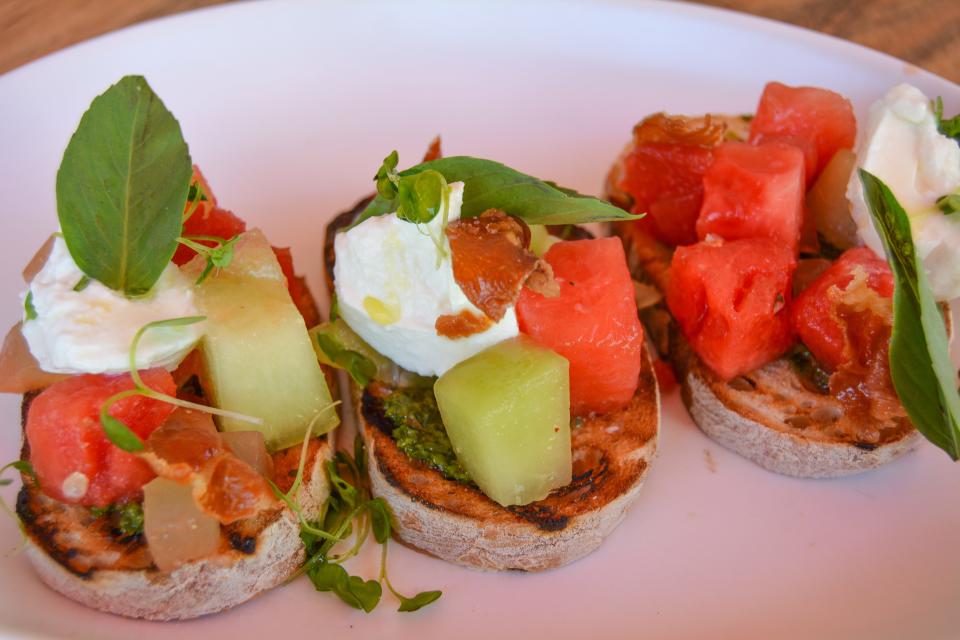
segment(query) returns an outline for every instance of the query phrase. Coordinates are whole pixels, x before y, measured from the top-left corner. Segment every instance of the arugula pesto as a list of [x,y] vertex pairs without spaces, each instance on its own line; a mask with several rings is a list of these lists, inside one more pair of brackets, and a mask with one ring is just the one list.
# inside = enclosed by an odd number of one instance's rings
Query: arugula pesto
[[109,518],[113,527],[124,537],[131,537],[143,533],[144,520],[142,504],[134,502],[122,504],[113,504],[103,508],[93,507],[89,509],[94,518]]
[[471,484],[473,483],[466,470],[457,458],[443,424],[432,388],[431,387],[396,390],[386,397],[383,402],[385,416],[396,425],[392,435],[399,449],[412,459],[423,462],[435,469],[450,480]]

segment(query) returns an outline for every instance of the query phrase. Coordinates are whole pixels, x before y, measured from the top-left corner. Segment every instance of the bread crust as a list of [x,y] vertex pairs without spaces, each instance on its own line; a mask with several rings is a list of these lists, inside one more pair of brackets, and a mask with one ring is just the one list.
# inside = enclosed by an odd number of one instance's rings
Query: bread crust
[[591,553],[622,520],[629,506],[635,501],[657,450],[660,419],[659,393],[648,352],[644,349],[638,389],[628,406],[616,412],[586,418],[571,430],[573,457],[573,481],[542,500],[525,506],[503,507],[493,502],[475,487],[445,478],[441,473],[401,452],[390,434],[393,427],[379,405],[377,384],[362,390],[353,384],[352,392],[358,424],[366,446],[371,492],[389,503],[395,518],[394,536],[402,543],[450,562],[479,569],[539,571],[565,565]]
[[[670,360],[678,376],[683,401],[697,426],[711,439],[766,469],[785,475],[808,478],[827,478],[851,475],[881,466],[915,448],[921,437],[906,418],[899,418],[879,426],[880,438],[878,443],[858,442],[836,434],[846,431],[840,427],[851,418],[844,416],[837,399],[809,391],[787,358],[780,358],[751,373],[728,382],[721,381],[695,354],[683,337],[677,324],[662,303],[643,311],[641,315],[661,355]],[[618,225],[616,231],[624,243],[630,269],[636,279],[651,283],[663,293],[666,289],[671,253],[668,248],[632,226]],[[952,322],[947,312],[948,331]]]

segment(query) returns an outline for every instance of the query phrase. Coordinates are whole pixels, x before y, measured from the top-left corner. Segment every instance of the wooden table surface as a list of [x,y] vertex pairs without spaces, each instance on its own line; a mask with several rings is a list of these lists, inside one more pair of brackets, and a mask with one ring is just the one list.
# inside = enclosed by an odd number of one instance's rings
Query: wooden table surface
[[[702,3],[719,6],[774,19],[841,37],[890,54],[956,82],[960,83],[960,0],[707,0]],[[53,51],[122,27],[149,19],[225,2],[230,0],[0,0],[0,74]]]

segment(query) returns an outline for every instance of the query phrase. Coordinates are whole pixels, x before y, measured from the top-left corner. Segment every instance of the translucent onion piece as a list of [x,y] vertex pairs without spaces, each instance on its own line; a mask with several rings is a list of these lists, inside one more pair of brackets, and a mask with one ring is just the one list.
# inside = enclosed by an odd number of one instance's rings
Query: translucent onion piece
[[234,432],[225,432],[221,434],[221,438],[227,445],[235,456],[249,465],[261,475],[268,478],[273,478],[273,460],[267,451],[263,434],[257,431],[238,431]]
[[662,299],[662,295],[657,288],[651,285],[634,280],[633,282],[635,293],[635,299],[639,311],[657,304]]
[[217,520],[203,513],[196,504],[190,487],[162,478],[156,478],[144,486],[144,533],[152,559],[160,571],[171,571],[187,562],[206,557],[217,552],[220,542],[220,526]]
[[21,332],[21,323],[17,323],[9,331],[5,337],[0,355],[0,392],[21,394],[31,391],[42,389],[69,376],[58,374],[53,374],[43,371],[30,351],[28,345]]
[[857,228],[850,214],[850,206],[846,196],[847,186],[856,158],[852,151],[845,149],[837,151],[807,193],[806,202],[807,215],[812,217],[817,230],[827,242],[840,249],[846,249],[858,245]]

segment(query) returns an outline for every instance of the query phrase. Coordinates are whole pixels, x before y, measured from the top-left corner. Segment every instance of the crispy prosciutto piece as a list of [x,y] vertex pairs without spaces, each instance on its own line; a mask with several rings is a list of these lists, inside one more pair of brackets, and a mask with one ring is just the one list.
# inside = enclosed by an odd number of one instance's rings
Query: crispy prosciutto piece
[[437,135],[431,142],[423,158],[423,162],[427,162],[438,159],[443,157],[441,146],[441,136]]
[[142,455],[157,475],[182,484],[191,484],[196,502],[204,512],[224,524],[250,517],[276,504],[272,491],[263,476],[232,453],[214,426],[210,415],[202,412],[179,409],[146,440],[146,448]]
[[713,148],[723,141],[726,130],[725,123],[708,115],[701,118],[693,118],[655,113],[634,126],[633,138],[608,179],[608,190],[623,197],[624,202],[617,203],[635,213],[646,213],[645,217],[634,224],[659,240],[673,246],[691,244],[698,241],[695,226],[703,200],[703,176],[713,161]]
[[[453,273],[456,281],[468,299],[490,319],[495,322],[503,318],[508,308],[516,303],[525,282],[534,285],[543,295],[558,294],[550,265],[539,259],[529,250],[530,230],[525,224],[501,211],[490,209],[478,216],[454,221],[447,226],[446,233],[450,243]],[[474,318],[464,318],[460,316],[441,316],[437,321],[437,333],[451,337],[460,337],[486,329],[488,325]]]

